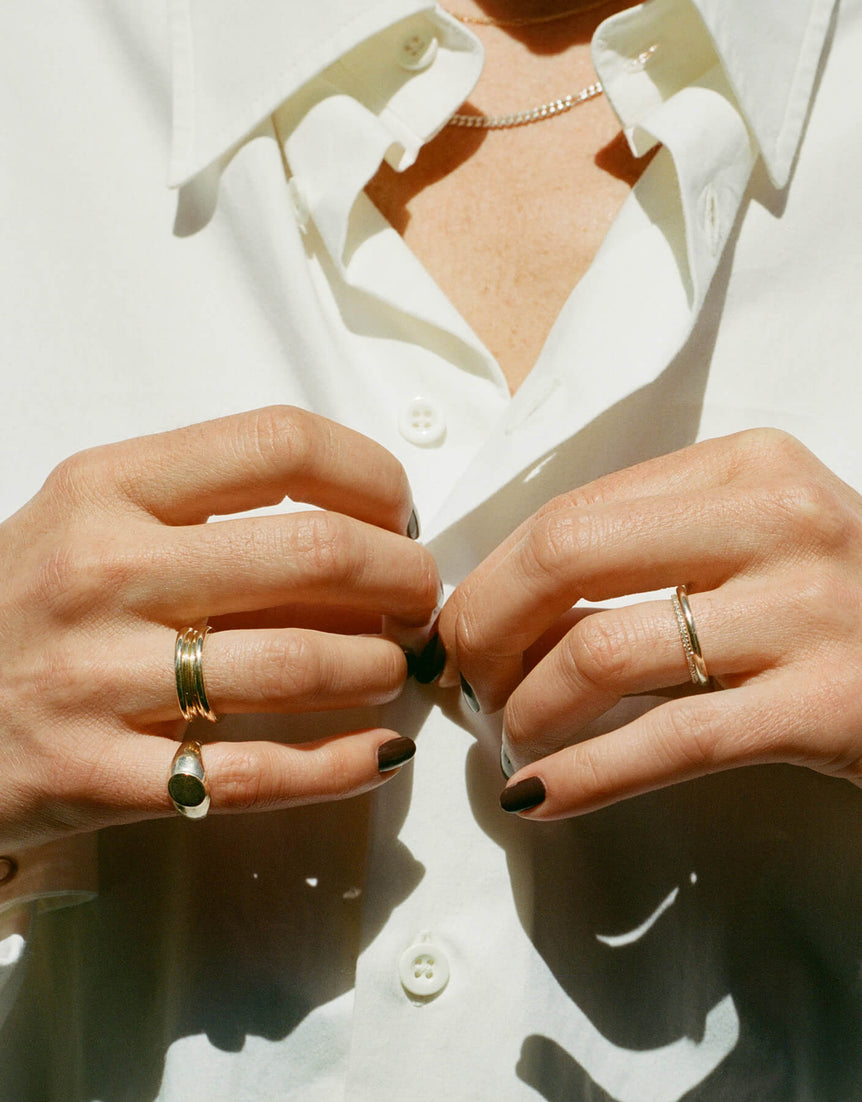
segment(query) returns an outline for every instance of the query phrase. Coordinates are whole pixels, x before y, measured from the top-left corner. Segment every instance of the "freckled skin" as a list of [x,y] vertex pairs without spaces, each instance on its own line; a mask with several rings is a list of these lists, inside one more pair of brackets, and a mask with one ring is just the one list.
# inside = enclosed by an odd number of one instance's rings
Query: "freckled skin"
[[[511,130],[485,132],[447,127],[422,151],[415,165],[400,175],[384,165],[368,186],[367,192],[496,357],[513,393],[529,372],[561,307],[589,266],[611,224],[649,159],[634,160],[620,132],[619,122],[603,96],[556,118]],[[497,27],[474,27],[486,48],[485,70],[468,103],[476,110],[493,116],[527,109],[585,87],[596,79],[590,56],[590,39],[597,24],[624,4],[611,4],[584,17],[511,32]],[[457,10],[504,16],[518,10],[532,14],[537,4],[474,5]]]

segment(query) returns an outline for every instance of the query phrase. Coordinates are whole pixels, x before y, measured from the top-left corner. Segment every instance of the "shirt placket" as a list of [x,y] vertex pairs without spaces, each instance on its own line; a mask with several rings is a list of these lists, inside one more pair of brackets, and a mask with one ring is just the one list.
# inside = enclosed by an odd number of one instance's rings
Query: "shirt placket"
[[[469,566],[464,547],[474,556],[491,549],[482,545],[491,503],[513,523],[526,496],[519,491],[557,446],[571,439],[624,396],[649,383],[670,364],[691,333],[737,215],[754,158],[746,128],[715,74],[706,74],[702,85],[681,90],[638,121],[639,128],[664,146],[620,216],[593,265],[564,308],[537,365],[425,532],[443,574],[457,579]],[[460,774],[471,771],[463,751],[463,734],[434,708],[425,725],[424,762],[417,761],[413,794],[400,835],[426,869],[424,877],[359,959],[351,1073],[346,1097],[374,1097],[374,1073],[365,1056],[372,1048],[368,1024],[386,1017],[410,1049],[421,1043],[423,1014],[436,1037],[465,1026],[466,1013],[475,1032],[476,996],[497,960],[508,956],[512,973],[524,964],[523,930],[514,918],[507,868],[499,853],[486,853],[477,835],[473,809],[460,786]],[[390,821],[389,794],[381,794],[369,855],[366,902],[373,914],[387,890],[387,852],[400,826]],[[574,1055],[601,1078],[601,1064],[608,1057],[588,1020],[584,1019],[568,1040]],[[476,883],[482,883],[482,908],[499,916],[496,928],[477,940],[468,914]],[[496,717],[481,717],[472,722],[483,753],[496,743]],[[447,779],[451,789],[442,807],[437,797]],[[630,1070],[649,1062],[632,1053]],[[571,470],[569,489],[578,484],[578,470]],[[541,967],[530,981],[541,986]],[[572,1006],[570,1021],[578,1021],[578,1009]]]

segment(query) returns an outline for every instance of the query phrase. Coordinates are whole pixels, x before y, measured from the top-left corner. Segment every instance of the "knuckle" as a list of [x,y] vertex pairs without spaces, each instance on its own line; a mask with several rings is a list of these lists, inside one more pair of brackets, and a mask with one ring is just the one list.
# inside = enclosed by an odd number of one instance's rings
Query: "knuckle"
[[849,514],[834,487],[813,479],[808,479],[803,484],[801,492],[800,512],[804,522],[819,546],[834,549],[847,546],[858,541],[859,525],[857,519]]
[[319,768],[321,776],[326,779],[322,782],[321,794],[334,799],[339,799],[350,795],[357,788],[357,780],[347,758],[340,750],[337,743],[330,743],[320,747],[318,752],[320,756]]
[[613,772],[608,770],[601,739],[589,739],[576,747],[575,770],[579,786],[591,806],[599,807],[612,802],[619,797],[618,781]]
[[663,713],[664,725],[660,727],[656,743],[657,750],[665,756],[666,762],[674,766],[681,758],[695,773],[710,773],[726,762],[726,755],[722,751],[720,715],[708,696],[696,696],[682,700],[659,711]]
[[593,590],[603,577],[601,566],[604,560],[601,549],[619,538],[618,528],[623,521],[593,510],[561,509],[545,518],[531,529],[525,548],[525,584],[534,584],[540,591],[548,580],[552,585],[569,584],[577,587],[577,593],[573,592],[572,597],[593,597]]
[[[482,604],[477,601],[471,601],[463,607],[456,619],[452,633],[454,637],[454,653],[450,650],[448,638],[446,642],[447,654],[454,659],[470,682],[477,664],[487,669],[489,662],[497,661],[495,680],[500,684],[508,682],[515,673],[515,665],[523,676],[522,661],[523,653],[530,640],[528,631],[499,630],[494,623],[490,622]],[[495,709],[503,706],[504,700],[497,695],[500,685],[494,695]],[[493,691],[490,685],[484,684],[484,691]],[[483,701],[491,706],[492,700],[488,698]]]
[[258,651],[252,673],[259,693],[267,700],[301,701],[306,704],[311,704],[326,691],[324,671],[320,656],[304,634],[290,632],[278,641],[267,640]]
[[435,560],[429,551],[421,545],[411,542],[404,550],[404,554],[398,566],[398,575],[392,575],[392,579],[404,593],[405,598],[409,603],[410,614],[421,615],[426,621],[438,607],[440,595],[440,579]]
[[858,624],[856,603],[848,600],[848,588],[845,577],[828,562],[822,569],[803,568],[793,572],[784,597],[788,611],[797,627],[804,625],[807,637],[815,635],[819,624],[833,640],[838,633],[835,629],[840,625],[848,622],[848,612],[853,629]]
[[380,641],[386,643],[385,649],[381,656],[378,664],[376,680],[384,696],[381,702],[387,701],[400,693],[404,685],[407,672],[406,658],[402,649],[395,645],[390,645],[385,641]]
[[266,760],[266,748],[261,748],[255,755],[248,751],[240,743],[226,748],[220,760],[217,775],[211,783],[214,803],[236,810],[262,810],[275,805],[275,800],[263,788],[263,777],[270,775]]
[[80,683],[80,671],[73,655],[63,648],[53,646],[39,655],[33,663],[30,678],[30,692],[33,698],[51,709],[62,707],[78,695]]
[[33,584],[33,598],[39,606],[50,609],[60,620],[76,619],[111,600],[127,588],[134,572],[132,566],[117,546],[109,544],[101,545],[82,538],[76,542],[66,541],[47,552],[36,572]]
[[308,572],[332,583],[348,584],[357,581],[358,572],[351,553],[354,541],[343,519],[336,514],[323,511],[313,511],[294,515],[293,523],[293,548],[299,553]]
[[843,547],[858,537],[858,522],[848,511],[835,488],[821,479],[803,473],[789,475],[778,480],[767,493],[767,500],[771,512],[783,529],[792,531],[801,551],[815,549]]
[[83,571],[81,548],[73,543],[64,543],[51,549],[41,560],[33,580],[33,602],[38,606],[53,606],[55,602],[68,598],[69,594],[75,591]]
[[291,467],[302,471],[308,464],[314,447],[315,435],[312,429],[312,418],[308,413],[290,405],[273,405],[253,412],[245,428],[244,446],[265,469],[281,463],[287,455]]
[[132,440],[85,449],[62,460],[47,477],[42,492],[55,509],[62,509],[64,517],[72,514],[107,510],[111,512],[128,505],[137,506],[139,502],[138,482],[140,474],[140,441]]
[[526,548],[532,564],[541,575],[557,576],[560,572],[577,554],[582,542],[585,524],[570,510],[558,510],[546,516],[531,528]]
[[50,608],[61,617],[76,614],[89,604],[91,596],[97,588],[99,568],[85,544],[65,543],[48,552],[40,564],[34,583],[34,595],[37,604]]
[[513,746],[517,746],[520,752],[529,754],[531,745],[530,732],[531,728],[529,710],[524,704],[520,696],[517,692],[511,695],[505,705],[503,716],[503,724],[507,738]]
[[92,448],[78,452],[61,461],[49,474],[44,487],[50,496],[61,502],[73,504],[91,502],[98,496],[98,490],[105,480],[105,473],[103,465],[99,460],[99,449]]
[[555,496],[540,506],[533,516],[533,523],[543,522],[562,510],[575,507],[581,503],[580,492],[576,490]]
[[829,489],[813,478],[794,473],[789,474],[779,481],[775,491],[778,502],[786,507],[789,514],[797,517],[813,526],[817,525],[819,519],[828,517],[834,505],[833,496]]
[[503,711],[503,726],[508,740],[513,744],[521,745],[524,737],[525,725],[524,712],[517,698],[517,694],[513,694],[507,701]]
[[454,627],[455,650],[459,663],[468,665],[472,657],[487,652],[481,627],[480,619],[473,604],[468,602],[461,609],[457,616]]
[[599,686],[613,685],[623,677],[631,664],[633,642],[620,621],[597,614],[583,619],[575,629],[566,636],[564,642],[568,649],[572,666],[582,678],[591,684]]
[[736,439],[738,443],[742,464],[746,470],[754,466],[763,469],[772,470],[784,468],[797,469],[810,458],[810,454],[796,437],[784,430],[773,427],[758,427],[745,430],[737,435]]
[[315,746],[312,761],[306,754],[300,759],[295,749],[284,750],[259,744],[254,753],[245,751],[241,744],[226,749],[221,759],[218,771],[211,782],[214,803],[218,806],[238,810],[264,811],[293,804],[326,799],[338,799],[352,794],[358,786],[358,780],[354,775],[346,758],[334,743]]

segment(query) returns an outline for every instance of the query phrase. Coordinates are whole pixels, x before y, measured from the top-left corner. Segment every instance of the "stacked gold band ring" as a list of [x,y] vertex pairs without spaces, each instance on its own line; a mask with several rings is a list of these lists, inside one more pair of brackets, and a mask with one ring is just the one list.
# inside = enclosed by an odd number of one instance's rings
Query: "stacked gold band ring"
[[710,676],[701,649],[685,585],[679,585],[671,598],[691,680],[696,686],[705,687],[710,684]]
[[175,649],[175,669],[176,689],[179,706],[184,720],[191,721],[199,716],[213,722],[217,719],[208,702],[203,675],[203,647],[205,638],[211,629],[207,627],[204,632],[189,628],[177,634]]
[[167,787],[169,796],[177,812],[185,817],[195,819],[205,818],[210,806],[210,797],[199,742],[188,740],[180,745],[171,763]]

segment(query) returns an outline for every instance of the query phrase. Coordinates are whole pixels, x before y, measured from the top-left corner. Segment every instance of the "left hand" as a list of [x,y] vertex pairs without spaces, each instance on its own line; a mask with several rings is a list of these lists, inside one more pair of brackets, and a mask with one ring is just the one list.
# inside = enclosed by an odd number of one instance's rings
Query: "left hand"
[[[507,786],[509,809],[527,811],[532,819],[556,819],[589,811],[633,795],[741,764],[788,761],[862,784],[862,499],[791,436],[765,428],[705,442],[606,477],[551,501],[523,524],[459,586],[440,615],[439,630],[448,658],[440,684],[457,684],[459,674],[468,682],[484,712],[504,708],[504,747],[517,771]],[[679,585],[685,582],[704,658],[719,691],[690,693],[663,703],[615,731],[576,742],[579,730],[609,710],[623,697],[691,683],[681,636],[670,598],[574,616],[572,608],[579,600],[597,601]]]

